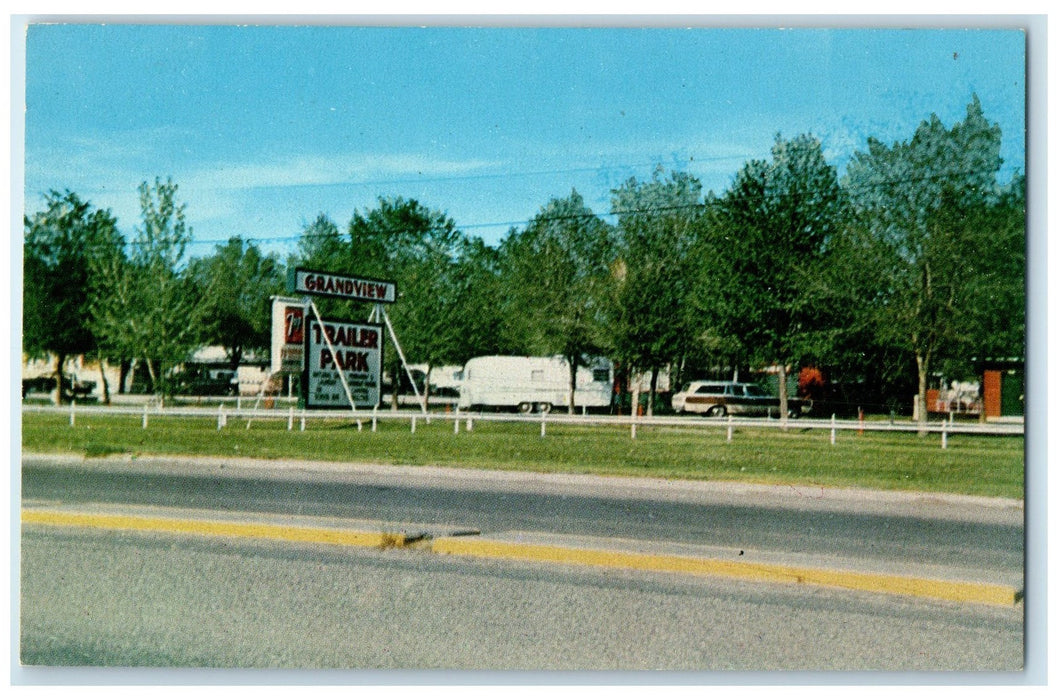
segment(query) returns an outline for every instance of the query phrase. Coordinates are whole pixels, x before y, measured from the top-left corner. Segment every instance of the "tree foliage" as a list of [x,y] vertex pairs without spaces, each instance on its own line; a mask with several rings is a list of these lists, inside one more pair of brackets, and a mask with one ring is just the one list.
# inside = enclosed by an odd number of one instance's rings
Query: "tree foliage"
[[202,316],[201,342],[224,347],[232,368],[237,369],[246,351],[263,351],[270,346],[271,297],[282,292],[285,284],[283,270],[276,256],[262,254],[256,244],[244,242],[240,237],[232,237],[226,244],[218,246],[212,256],[193,260],[188,270],[198,291],[200,312]]
[[717,257],[721,262],[720,315],[726,334],[739,339],[745,354],[755,365],[775,365],[779,370],[780,411],[786,415],[787,366],[818,350],[822,325],[820,294],[824,286],[819,284],[828,261],[828,250],[843,221],[843,198],[835,168],[827,163],[818,140],[805,134],[788,141],[777,135],[769,161],[749,161],[738,173],[733,184],[713,209],[718,236]]
[[177,184],[156,179],[153,187],[144,181],[139,189],[142,218],[127,256],[118,252],[100,260],[97,269],[99,284],[92,306],[93,325],[106,340],[107,347],[122,357],[137,357],[144,360],[154,390],[168,390],[166,369],[185,360],[200,341],[204,310],[186,268],[185,252],[193,234],[186,223],[185,205],[176,202]]
[[46,196],[46,209],[24,219],[23,318],[23,350],[31,355],[53,354],[56,362],[56,400],[61,402],[64,384],[63,369],[67,357],[96,351],[99,340],[90,322],[89,306],[96,286],[92,267],[98,259],[120,250],[122,243],[115,219],[108,210],[98,210],[72,192],[60,193],[53,191]]
[[[866,241],[872,258],[880,260],[877,270],[880,302],[867,311],[880,340],[902,348],[914,356],[918,381],[918,415],[925,421],[927,380],[939,363],[957,358],[980,340],[991,305],[1016,306],[1022,301],[1004,279],[1018,268],[1023,269],[1024,227],[1018,224],[1017,202],[1001,198],[997,181],[1001,135],[998,125],[987,123],[976,96],[967,108],[966,119],[948,130],[935,115],[920,125],[910,140],[886,146],[872,139],[866,152],[857,154],[847,171],[847,185],[857,216],[871,235]],[[1001,260],[1007,274],[987,270]],[[1005,204],[1007,210],[1002,225],[995,219]],[[988,249],[998,254],[995,260],[981,255]],[[997,251],[996,242],[1014,247]]]
[[695,254],[701,233],[702,210],[700,182],[689,174],[676,172],[664,177],[660,168],[649,181],[641,182],[633,177],[612,192],[612,207],[618,216],[617,233],[619,256],[616,266],[617,280],[614,320],[612,329],[616,353],[630,369],[651,373],[648,413],[653,413],[659,371],[666,366],[677,366],[707,332],[711,320],[700,304],[692,303],[694,281],[699,278],[701,259]]
[[606,332],[613,282],[610,228],[586,206],[580,194],[573,190],[568,197],[549,201],[522,231],[513,231],[502,244],[505,286],[508,291],[507,315],[519,329],[525,353],[549,355],[559,354],[566,358],[570,372],[570,412],[574,410],[577,370],[589,356],[603,353],[610,343]]

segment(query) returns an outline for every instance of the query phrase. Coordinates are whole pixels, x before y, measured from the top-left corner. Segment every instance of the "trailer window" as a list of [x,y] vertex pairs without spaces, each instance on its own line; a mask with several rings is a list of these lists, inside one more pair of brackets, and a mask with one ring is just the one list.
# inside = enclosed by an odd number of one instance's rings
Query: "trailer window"
[[610,378],[609,369],[593,369],[593,382],[609,382]]

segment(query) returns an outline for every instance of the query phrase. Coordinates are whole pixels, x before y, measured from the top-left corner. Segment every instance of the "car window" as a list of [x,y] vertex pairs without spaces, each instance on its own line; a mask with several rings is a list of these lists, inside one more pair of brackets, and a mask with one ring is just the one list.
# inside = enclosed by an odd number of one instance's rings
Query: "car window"
[[718,385],[702,385],[696,390],[695,394],[723,394],[724,390],[722,386]]

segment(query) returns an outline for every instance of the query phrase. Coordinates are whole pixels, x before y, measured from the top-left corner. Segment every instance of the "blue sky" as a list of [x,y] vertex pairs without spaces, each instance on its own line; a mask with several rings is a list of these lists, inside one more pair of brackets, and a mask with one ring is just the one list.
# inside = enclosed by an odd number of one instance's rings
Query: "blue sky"
[[597,214],[610,210],[610,190],[631,177],[648,178],[657,165],[689,172],[719,194],[748,159],[767,158],[775,136],[811,133],[821,140],[830,163],[840,167],[873,136],[888,143],[909,138],[919,123],[935,112],[948,127],[962,119],[975,92],[987,118],[1000,124],[1003,134],[1003,179],[1025,168],[1025,38],[1018,30],[962,29],[507,28],[125,25],[30,25],[26,42],[25,209],[39,210],[45,191],[69,189],[117,216],[121,230],[130,239],[139,220],[138,184],[172,176],[194,232],[193,255],[204,255],[237,234],[281,255],[293,250],[303,226],[323,212],[344,229],[355,210],[370,210],[380,196],[404,196],[450,215],[461,229],[494,244],[513,226],[525,224],[549,199],[577,189]]

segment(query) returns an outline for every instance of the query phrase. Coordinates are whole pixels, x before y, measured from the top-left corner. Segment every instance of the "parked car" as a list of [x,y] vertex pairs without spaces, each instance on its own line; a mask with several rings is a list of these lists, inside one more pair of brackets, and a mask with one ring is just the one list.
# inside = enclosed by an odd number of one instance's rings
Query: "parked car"
[[[715,417],[728,415],[769,416],[778,414],[780,402],[779,397],[770,394],[756,384],[718,381],[692,381],[672,397],[672,407],[678,413],[697,413]],[[795,418],[811,410],[811,401],[792,397],[788,401],[788,414]]]
[[[74,376],[67,376],[64,389],[64,399],[88,398],[95,390],[97,383],[93,381],[81,380]],[[55,391],[56,379],[53,375],[46,375],[22,380],[22,399],[32,393],[51,393]]]
[[226,369],[214,369],[191,367],[173,377],[174,394],[192,396],[235,396],[238,392],[238,379],[235,371]]

